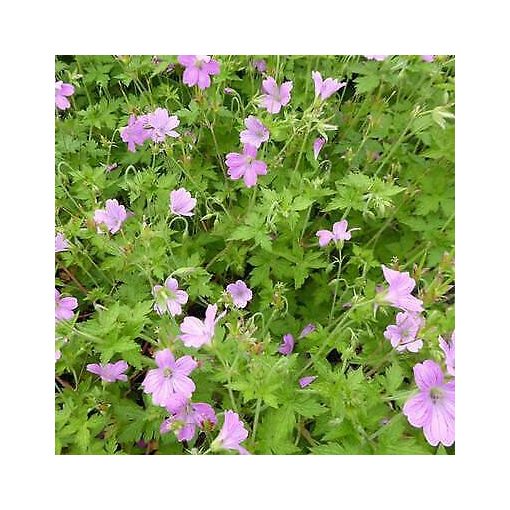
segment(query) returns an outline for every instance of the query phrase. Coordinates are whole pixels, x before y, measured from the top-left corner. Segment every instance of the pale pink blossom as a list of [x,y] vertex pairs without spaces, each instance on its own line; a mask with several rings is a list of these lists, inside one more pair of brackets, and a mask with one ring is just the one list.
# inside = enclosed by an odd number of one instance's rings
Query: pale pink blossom
[[216,318],[217,309],[217,305],[208,305],[205,315],[205,319],[203,321],[193,316],[188,316],[184,318],[180,327],[181,335],[178,337],[181,339],[185,346],[198,348],[204,345],[209,345],[214,337],[216,323],[225,315],[225,311]]
[[285,82],[280,86],[278,86],[274,78],[268,77],[262,81],[262,87],[265,94],[260,97],[260,106],[265,108],[270,113],[279,113],[282,107],[288,104],[291,98],[291,92],[293,85],[292,81]]
[[173,190],[170,194],[170,208],[172,213],[177,215],[184,216],[193,216],[193,210],[196,205],[197,200],[191,196],[191,193],[184,188],[180,188],[177,190]]

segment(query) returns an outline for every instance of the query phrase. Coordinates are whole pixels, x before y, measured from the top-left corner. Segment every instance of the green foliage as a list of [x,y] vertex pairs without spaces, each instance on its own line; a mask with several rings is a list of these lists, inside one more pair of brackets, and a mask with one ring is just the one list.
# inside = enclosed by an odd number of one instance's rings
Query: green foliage
[[[58,56],[55,78],[75,86],[69,110],[56,112],[55,159],[55,228],[69,239],[70,250],[56,254],[56,288],[79,301],[73,320],[56,324],[56,346],[62,353],[56,364],[56,453],[61,454],[177,454],[206,452],[222,424],[222,412],[230,408],[239,414],[249,434],[243,445],[254,454],[450,454],[452,449],[430,447],[421,430],[411,426],[401,412],[406,399],[415,391],[412,366],[428,358],[444,363],[437,335],[449,336],[454,328],[454,60],[445,55],[428,64],[416,56],[395,56],[379,63],[355,56],[267,56],[267,76],[293,81],[292,98],[279,114],[272,115],[257,106],[263,76],[253,68],[253,56],[219,56],[221,71],[205,91],[183,85],[181,68],[175,56]],[[191,441],[179,442],[174,433],[160,434],[160,424],[169,415],[141,390],[147,369],[154,368],[153,353],[168,346],[177,357],[190,353],[200,364],[191,376],[197,386],[192,401],[211,403],[220,418],[216,428],[197,433]],[[394,321],[395,309],[374,305],[377,286],[384,284],[380,264],[411,273],[424,304],[423,349],[418,353],[396,353],[382,333]],[[227,177],[225,155],[240,150],[239,134],[248,115],[255,115],[269,128],[271,138],[258,149],[269,170],[252,189]],[[159,143],[149,141],[131,153],[119,135],[131,115],[148,113],[160,107],[179,117],[178,137]],[[212,344],[198,349],[186,348],[178,337],[183,315],[203,319],[207,305],[215,303],[227,314],[218,322]],[[152,288],[170,276],[190,295],[182,317],[156,314]],[[104,208],[107,199],[116,199],[132,213],[118,233],[99,233],[93,219],[96,210]],[[129,363],[128,382],[106,383],[86,370],[87,364],[114,362],[123,359]],[[339,246],[318,247],[316,232],[346,218],[353,237]],[[169,192],[184,186],[198,201],[192,217],[176,217],[169,210]],[[311,71],[317,69],[324,78],[331,76],[348,84],[326,101],[315,100]],[[240,278],[253,290],[253,299],[243,311],[234,308],[224,287]],[[283,336],[289,332],[296,338],[295,352],[285,357],[277,351]],[[313,155],[312,143],[319,135],[328,139],[317,159]],[[307,323],[316,324],[316,330],[304,338],[297,337]],[[303,389],[298,380],[309,374],[318,378]]]

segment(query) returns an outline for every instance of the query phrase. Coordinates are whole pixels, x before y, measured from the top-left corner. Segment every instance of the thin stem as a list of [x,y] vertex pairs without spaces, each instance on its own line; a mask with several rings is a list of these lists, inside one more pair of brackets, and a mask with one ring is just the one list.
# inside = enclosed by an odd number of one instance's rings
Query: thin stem
[[338,291],[340,280],[340,276],[342,268],[342,245],[340,244],[338,248],[339,257],[338,258],[338,269],[336,279],[334,294],[332,305],[330,311],[329,317],[328,326],[330,325],[333,319],[334,315],[334,310],[336,302]]
[[253,426],[252,433],[252,443],[255,443],[257,428],[258,424],[262,401],[260,397],[257,400],[256,408],[255,413]]

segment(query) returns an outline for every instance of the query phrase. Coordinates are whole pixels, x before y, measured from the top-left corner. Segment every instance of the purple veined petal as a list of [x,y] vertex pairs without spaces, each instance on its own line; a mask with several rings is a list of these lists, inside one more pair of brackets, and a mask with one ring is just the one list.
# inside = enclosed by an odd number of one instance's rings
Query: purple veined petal
[[185,355],[177,360],[175,363],[175,367],[174,372],[187,376],[199,365],[190,355]]
[[317,380],[317,376],[306,376],[299,379],[299,384],[301,388],[304,388],[311,384],[316,378]]
[[280,92],[281,104],[284,106],[290,102],[291,96],[291,91],[293,87],[293,83],[292,81],[288,81],[283,83],[280,88]]
[[101,375],[102,371],[102,369],[100,365],[98,364],[89,364],[85,367],[87,371],[96,375]]
[[193,86],[197,84],[198,84],[199,76],[199,72],[198,68],[194,67],[186,67],[183,74],[183,83],[189,86]]
[[427,360],[422,363],[416,364],[413,369],[416,383],[419,389],[423,391],[429,390],[430,388],[439,386],[443,384],[443,374],[439,365],[431,360]]
[[194,55],[179,55],[177,59],[180,64],[185,67],[191,67],[195,65],[196,60],[196,56]]
[[209,62],[204,63],[202,68],[207,74],[212,75],[218,75],[220,72],[220,66],[219,62],[213,59],[210,59]]
[[305,337],[310,334],[314,331],[316,330],[316,326],[312,323],[308,324],[302,329],[302,330],[299,336],[300,339]]
[[181,374],[175,374],[172,378],[172,383],[174,392],[182,395],[188,398],[190,398],[196,387],[195,384],[189,377],[180,375]]
[[168,348],[163,350],[159,351],[155,354],[155,359],[156,363],[159,368],[169,368],[173,369],[175,366],[175,359],[173,353]]
[[317,160],[319,154],[326,141],[323,137],[317,137],[313,143],[313,147],[314,159]]
[[416,427],[421,427],[429,421],[432,410],[432,405],[426,393],[421,392],[406,401],[403,408],[403,414],[407,417],[410,424]]
[[174,278],[172,277],[168,277],[165,281],[165,286],[170,290],[175,292],[178,288],[178,281]]
[[333,233],[327,230],[320,230],[316,232],[316,236],[319,238],[319,246],[321,247],[325,247],[334,237]]
[[209,74],[208,74],[202,70],[199,70],[198,75],[198,86],[201,90],[205,90],[207,88],[211,85],[211,80]]
[[268,77],[262,81],[262,88],[266,94],[273,96],[278,93],[278,87],[276,82],[274,78],[272,77]]

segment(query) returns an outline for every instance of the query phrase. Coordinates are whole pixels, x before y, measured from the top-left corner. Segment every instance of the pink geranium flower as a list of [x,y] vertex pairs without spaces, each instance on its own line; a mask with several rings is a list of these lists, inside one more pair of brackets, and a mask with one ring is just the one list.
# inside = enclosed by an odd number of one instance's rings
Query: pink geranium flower
[[401,312],[396,315],[396,324],[388,326],[384,333],[384,337],[391,341],[391,345],[399,352],[407,351],[416,353],[423,347],[423,340],[416,338],[419,330],[423,325],[423,318],[419,315],[415,313]]
[[427,360],[414,366],[414,377],[420,392],[408,400],[403,407],[403,412],[412,426],[422,428],[426,439],[431,445],[436,446],[440,443],[446,446],[451,446],[455,440],[455,381],[444,382],[444,377],[440,367],[433,360]]
[[244,146],[242,154],[238,153],[229,153],[226,158],[226,163],[228,167],[228,174],[232,180],[237,180],[243,177],[244,182],[247,187],[253,187],[257,182],[258,175],[267,175],[267,166],[265,162],[256,159],[257,153],[257,149],[253,146],[248,144]]
[[137,118],[135,115],[131,115],[128,122],[128,126],[121,128],[120,133],[121,139],[128,144],[128,149],[131,153],[136,151],[136,145],[142,145],[151,135],[151,131],[146,126],[148,117],[147,115],[143,115]]
[[348,223],[345,219],[338,222],[334,223],[332,231],[325,230],[321,230],[317,231],[316,235],[319,239],[319,243],[320,247],[324,247],[332,240],[336,242],[340,241],[349,240],[351,239],[351,233],[354,229],[347,230]]
[[208,88],[211,84],[210,75],[218,75],[220,71],[220,67],[218,62],[214,60],[209,56],[197,55],[180,55],[178,58],[178,62],[185,67],[183,75],[183,82],[190,87],[196,85],[202,90]]
[[191,193],[184,188],[180,188],[177,190],[173,190],[170,194],[170,208],[172,213],[177,215],[184,216],[193,216],[193,210],[196,205],[197,200],[191,196]]
[[266,61],[262,59],[258,59],[253,62],[253,67],[260,73],[262,73],[266,71],[267,67]]
[[261,102],[260,106],[266,108],[269,113],[280,113],[281,107],[288,104],[291,98],[291,92],[293,85],[292,81],[285,82],[279,87],[273,77],[269,77],[263,80],[262,87],[265,93],[265,94],[261,96]]
[[211,445],[211,449],[214,451],[220,449],[229,449],[236,450],[242,454],[249,454],[249,452],[239,444],[248,438],[248,432],[244,427],[244,423],[240,420],[239,415],[231,410],[227,410],[224,415],[224,422],[221,430],[218,436]]
[[76,298],[72,297],[62,297],[59,291],[55,288],[55,321],[58,322],[71,319],[74,315],[73,310],[78,307],[78,302]]
[[247,129],[240,133],[240,139],[243,144],[247,144],[253,146],[258,149],[262,143],[267,141],[269,138],[269,131],[260,120],[255,117],[250,115],[249,117],[245,119],[244,123]]
[[238,308],[246,308],[247,304],[252,298],[252,292],[242,280],[237,280],[236,282],[231,284],[227,285],[226,289],[232,298],[234,305]]
[[213,408],[208,403],[196,403],[186,402],[183,406],[161,424],[160,431],[163,434],[172,430],[176,433],[178,441],[190,441],[195,434],[196,428],[211,430],[217,424],[217,419]]
[[98,375],[103,381],[108,382],[114,382],[118,380],[123,381],[127,381],[128,379],[124,373],[128,368],[129,366],[127,362],[123,360],[121,360],[115,363],[108,363],[104,365],[100,364],[88,364],[86,368],[88,372]]
[[55,81],[55,104],[58,109],[63,110],[70,108],[70,101],[66,98],[73,95],[75,91],[74,86],[70,84],[64,83],[61,81]]
[[57,233],[55,237],[55,253],[66,251],[69,249],[69,243],[68,241],[62,233]]
[[208,305],[205,315],[205,319],[202,321],[193,316],[189,316],[185,317],[180,327],[181,334],[180,337],[185,346],[198,348],[205,344],[210,344],[214,336],[215,326],[219,319],[225,315],[225,311],[216,318],[217,305]]
[[409,312],[419,312],[423,311],[423,302],[419,299],[411,295],[411,293],[417,283],[410,277],[408,272],[401,272],[390,269],[383,265],[382,268],[384,276],[389,285],[389,287],[382,295],[384,301],[387,302],[393,306]]
[[163,315],[166,312],[173,316],[180,315],[182,312],[182,305],[187,303],[188,299],[188,294],[184,291],[178,289],[178,282],[175,278],[169,277],[165,280],[164,286],[159,285],[155,285],[152,290],[153,295],[155,299],[154,309],[159,315]]
[[317,137],[313,143],[313,147],[314,157],[316,161],[323,146],[326,142],[326,140],[322,137]]
[[316,71],[312,71],[312,78],[314,82],[315,90],[315,96],[321,98],[319,99],[324,100],[328,98],[337,91],[347,85],[347,82],[340,82],[336,79],[330,78],[323,80],[320,72]]
[[156,142],[163,142],[167,136],[177,138],[181,135],[173,129],[179,125],[180,121],[176,115],[169,116],[168,111],[162,108],[157,108],[154,112],[146,116],[146,122],[145,127],[149,129],[151,139]]
[[316,378],[317,380],[317,376],[306,376],[300,379],[299,380],[299,384],[301,388],[304,388],[311,384]]
[[299,336],[300,339],[305,337],[311,333],[316,330],[316,326],[314,324],[310,323],[311,324],[307,324],[302,330]]
[[179,358],[176,361],[170,349],[165,349],[156,353],[155,358],[157,368],[148,371],[142,385],[145,393],[152,394],[153,404],[165,407],[173,412],[182,405],[183,401],[190,398],[195,388],[195,384],[188,376],[198,365],[196,361],[189,355]]
[[284,355],[290,355],[292,352],[294,348],[295,343],[294,338],[292,334],[288,333],[283,336],[283,340],[278,350],[278,352]]
[[455,376],[455,332],[453,332],[451,336],[450,342],[448,342],[441,337],[443,336],[439,336],[439,344],[445,356],[445,360],[448,374]]
[[128,216],[127,212],[124,206],[119,204],[119,202],[115,199],[108,199],[105,205],[105,209],[96,210],[94,216],[94,220],[97,225],[105,225],[108,230],[113,234],[119,231],[122,225]]
[[435,55],[422,55],[420,56],[422,60],[429,63],[434,61],[435,57]]

